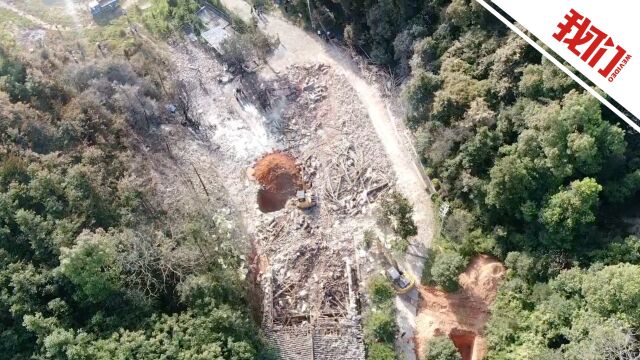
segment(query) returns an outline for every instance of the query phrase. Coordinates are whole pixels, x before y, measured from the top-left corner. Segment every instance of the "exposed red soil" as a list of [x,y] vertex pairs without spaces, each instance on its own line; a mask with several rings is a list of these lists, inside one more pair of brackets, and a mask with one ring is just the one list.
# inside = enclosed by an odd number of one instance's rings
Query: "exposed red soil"
[[253,175],[258,182],[262,185],[265,190],[276,192],[283,192],[303,187],[300,177],[300,171],[294,158],[287,154],[280,152],[275,152],[266,155],[257,162],[254,168]]
[[450,332],[449,336],[460,353],[463,360],[472,359],[476,335],[473,332],[456,329],[454,329]]
[[260,210],[264,212],[270,212],[280,210],[285,206],[288,199],[295,195],[296,191],[302,189],[302,182],[299,169],[294,158],[287,154],[280,152],[276,152],[266,155],[258,161],[250,173],[253,178],[260,183],[263,188],[258,191],[257,200]]
[[482,331],[490,316],[489,306],[495,298],[497,291],[505,272],[504,266],[496,260],[486,255],[480,255],[472,259],[465,272],[460,275],[459,280],[461,289],[454,293],[447,293],[436,288],[422,286],[418,287],[421,296],[416,323],[416,334],[415,339],[418,358],[422,358],[427,348],[429,339],[435,336],[446,335],[450,337],[460,352],[464,360],[481,360],[486,352],[485,343]]

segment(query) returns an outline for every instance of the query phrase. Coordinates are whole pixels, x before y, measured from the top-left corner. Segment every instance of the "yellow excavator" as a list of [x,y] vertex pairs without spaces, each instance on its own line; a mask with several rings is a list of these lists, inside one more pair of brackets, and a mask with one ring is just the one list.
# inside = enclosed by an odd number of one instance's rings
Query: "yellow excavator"
[[384,273],[391,283],[397,294],[401,295],[409,293],[413,289],[415,288],[415,277],[409,272],[402,272],[397,262],[385,246],[380,242],[377,243],[378,249],[383,256],[387,267]]
[[397,267],[393,266],[386,269],[386,274],[389,279],[392,283],[393,288],[395,289],[398,294],[406,294],[414,288],[415,284],[415,280],[409,274],[400,272]]

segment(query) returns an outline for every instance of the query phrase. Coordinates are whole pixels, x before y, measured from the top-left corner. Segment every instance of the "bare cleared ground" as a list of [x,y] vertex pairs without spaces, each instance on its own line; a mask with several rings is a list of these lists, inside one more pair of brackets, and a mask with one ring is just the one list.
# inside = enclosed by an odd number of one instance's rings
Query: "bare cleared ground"
[[[252,104],[244,108],[234,99],[234,91],[238,82],[224,84],[218,81],[226,74],[224,69],[211,54],[199,47],[187,42],[181,42],[172,45],[170,52],[174,65],[173,77],[184,81],[190,96],[191,115],[200,122],[199,129],[194,130],[176,123],[163,125],[161,130],[171,154],[172,159],[166,159],[166,174],[163,167],[157,167],[158,177],[164,182],[158,186],[159,191],[167,193],[167,201],[176,201],[172,193],[186,187],[217,204],[224,204],[227,212],[232,213],[240,222],[239,226],[248,233],[254,233],[257,218],[260,214],[254,201],[258,186],[247,177],[246,170],[262,155],[276,149],[282,148],[268,132],[269,120],[265,119]],[[167,175],[173,176],[176,180],[169,179]]]
[[[291,66],[277,76],[264,80],[258,77],[231,80],[222,67],[207,51],[189,43],[174,45],[171,53],[175,64],[173,76],[184,81],[190,94],[193,112],[201,124],[197,133],[180,125],[163,125],[162,133],[172,157],[171,161],[158,158],[156,168],[156,187],[166,194],[167,202],[176,201],[175,192],[188,189],[197,196],[225,205],[226,212],[238,219],[246,238],[256,246],[258,259],[255,263],[259,282],[269,281],[270,304],[265,304],[269,326],[302,325],[324,319],[356,319],[354,294],[358,291],[356,281],[349,282],[347,263],[352,265],[357,279],[358,262],[374,261],[365,257],[356,257],[356,248],[361,244],[363,231],[375,226],[373,211],[377,200],[382,194],[395,186],[395,178],[381,142],[372,127],[366,110],[344,76],[324,64],[315,62]],[[307,211],[290,206],[278,211],[264,213],[259,210],[256,199],[260,185],[248,174],[257,161],[273,151],[282,151],[296,159],[305,188],[316,196],[317,206]],[[262,109],[254,95],[254,88],[267,89],[271,99],[268,109]],[[189,196],[180,204],[167,203],[163,206],[190,206]],[[244,89],[245,96],[235,99],[237,88]]]

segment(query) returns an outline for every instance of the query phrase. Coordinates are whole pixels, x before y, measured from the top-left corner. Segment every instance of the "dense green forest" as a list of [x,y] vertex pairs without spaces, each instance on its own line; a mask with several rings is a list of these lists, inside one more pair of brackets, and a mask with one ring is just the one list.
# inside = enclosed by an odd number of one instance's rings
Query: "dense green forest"
[[493,317],[487,329],[490,346],[489,359],[627,359],[626,355],[640,352],[632,335],[640,329],[640,243],[624,219],[634,217],[640,184],[640,137],[555,67],[472,0],[357,0],[336,2],[312,0],[313,18],[324,27],[342,35],[344,41],[406,80],[403,91],[407,123],[415,132],[422,161],[437,189],[436,204],[447,201],[453,209],[443,222],[442,238],[437,240],[434,263],[428,265],[423,281],[454,290],[451,278],[462,269],[460,256],[466,259],[477,253],[489,253],[505,261],[510,271],[493,308]]
[[142,137],[149,136],[151,129],[164,121],[164,106],[172,96],[170,84],[161,84],[161,76],[167,69],[161,57],[141,41],[115,30],[112,41],[103,41],[102,56],[90,54],[96,50],[81,41],[70,41],[29,52],[6,40],[0,48],[0,357],[15,359],[253,359],[270,356],[248,311],[244,278],[240,270],[244,263],[230,223],[208,206],[163,211],[145,177],[145,169],[134,161]]

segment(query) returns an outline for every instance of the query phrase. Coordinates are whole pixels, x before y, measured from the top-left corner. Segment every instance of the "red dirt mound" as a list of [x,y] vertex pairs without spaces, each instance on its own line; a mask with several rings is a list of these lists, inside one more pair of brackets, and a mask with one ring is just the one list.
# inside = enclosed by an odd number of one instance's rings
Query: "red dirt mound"
[[277,152],[266,155],[257,162],[254,168],[253,176],[266,190],[279,193],[292,191],[302,188],[302,183],[300,177],[300,172],[293,157],[287,154],[280,152]]
[[259,190],[257,200],[259,208],[262,212],[270,212],[280,210],[285,206],[288,199],[294,196],[297,191],[303,188],[299,169],[294,158],[287,154],[280,152],[277,152],[266,155],[257,162],[254,168],[250,171],[250,175],[261,184],[262,188]]

